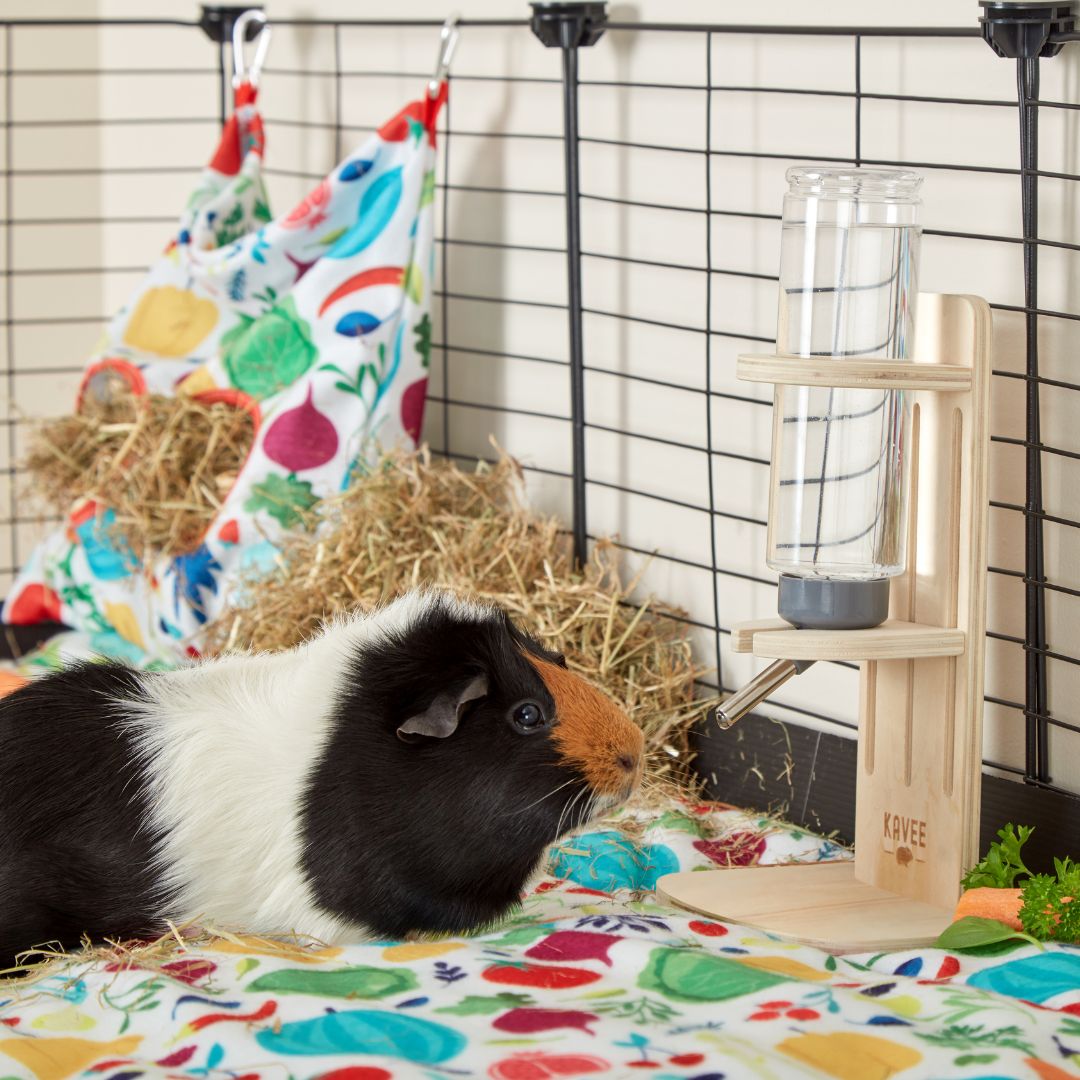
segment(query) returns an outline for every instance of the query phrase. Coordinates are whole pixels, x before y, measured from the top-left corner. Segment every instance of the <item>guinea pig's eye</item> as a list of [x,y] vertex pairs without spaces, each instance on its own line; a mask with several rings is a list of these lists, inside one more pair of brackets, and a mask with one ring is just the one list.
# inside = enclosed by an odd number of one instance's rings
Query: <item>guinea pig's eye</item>
[[533,731],[542,726],[544,722],[544,717],[540,706],[533,702],[524,702],[516,707],[512,714],[513,723],[519,729],[525,732]]

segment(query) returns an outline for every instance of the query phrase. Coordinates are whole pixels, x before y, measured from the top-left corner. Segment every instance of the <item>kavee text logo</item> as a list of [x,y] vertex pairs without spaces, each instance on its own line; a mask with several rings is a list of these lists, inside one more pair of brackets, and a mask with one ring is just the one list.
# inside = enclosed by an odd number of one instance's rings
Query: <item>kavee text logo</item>
[[895,814],[885,811],[883,815],[883,850],[887,853],[894,854],[899,865],[905,866],[914,861],[925,862],[927,852],[927,823],[921,819]]

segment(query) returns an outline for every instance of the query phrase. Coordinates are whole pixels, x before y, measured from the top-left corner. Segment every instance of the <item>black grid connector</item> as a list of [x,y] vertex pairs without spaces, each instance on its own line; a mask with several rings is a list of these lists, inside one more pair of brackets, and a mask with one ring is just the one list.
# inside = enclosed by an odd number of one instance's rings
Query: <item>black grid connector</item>
[[576,566],[584,566],[588,557],[585,388],[583,317],[580,162],[580,136],[578,110],[578,56],[580,48],[594,45],[603,34],[606,22],[606,2],[595,0],[581,2],[531,3],[533,12],[529,27],[546,47],[559,47],[562,52],[562,86],[563,90],[567,273],[569,340],[570,398],[572,450],[573,555]]
[[[241,15],[250,10],[262,10],[262,5],[252,3],[239,5],[202,5],[198,25],[211,40],[219,44],[231,42],[234,25]],[[253,41],[261,31],[262,27],[256,22],[250,22],[244,35],[246,41]]]
[[533,10],[530,26],[533,33],[547,47],[573,48],[590,46],[596,43],[603,34],[607,19],[605,0],[583,0],[583,2],[534,2],[530,5]]
[[983,10],[979,20],[984,39],[1001,58],[1029,59],[1054,56],[1060,51],[1068,35],[1073,35],[1075,22],[1072,2],[1049,3],[1026,0],[980,0],[980,6]]

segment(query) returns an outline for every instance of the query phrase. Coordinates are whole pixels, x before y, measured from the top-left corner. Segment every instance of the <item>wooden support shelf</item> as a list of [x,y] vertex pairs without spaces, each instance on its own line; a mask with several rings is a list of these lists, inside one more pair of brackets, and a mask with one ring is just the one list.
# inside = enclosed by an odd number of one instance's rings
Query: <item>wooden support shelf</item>
[[661,877],[657,884],[659,895],[669,902],[700,913],[767,932],[779,934],[831,952],[872,952],[931,946],[952,921],[952,910],[899,895],[857,879],[854,860],[809,864],[740,868],[675,873]]
[[766,659],[871,661],[959,656],[965,651],[966,636],[963,630],[890,619],[875,628],[849,631],[797,629],[779,618],[736,625],[732,632],[730,645],[735,653],[750,653]]
[[746,382],[849,388],[918,390],[945,392],[968,392],[972,384],[972,369],[968,366],[950,364],[887,361],[856,357],[817,356],[810,358],[779,354],[741,354],[737,362],[737,377]]

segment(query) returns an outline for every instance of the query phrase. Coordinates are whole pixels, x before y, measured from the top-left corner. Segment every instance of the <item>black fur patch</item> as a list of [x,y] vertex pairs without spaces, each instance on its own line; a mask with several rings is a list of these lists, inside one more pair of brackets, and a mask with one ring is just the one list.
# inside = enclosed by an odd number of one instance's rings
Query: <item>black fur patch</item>
[[[480,622],[459,618],[452,606],[437,600],[405,633],[360,650],[349,671],[349,685],[335,708],[333,734],[310,780],[303,811],[304,868],[320,907],[388,938],[418,931],[460,932],[488,925],[515,905],[549,842],[578,824],[589,794],[583,776],[560,761],[547,728],[522,735],[507,718],[524,699],[540,703],[549,722],[554,719],[554,701],[522,650],[556,663],[561,659],[518,630],[506,615],[497,612]],[[395,732],[404,719],[427,708],[436,694],[481,674],[489,676],[489,696],[469,706],[456,731],[448,737],[403,744]]]
[[136,763],[131,740],[119,722],[125,702],[141,698],[143,681],[152,677],[120,666],[85,664],[38,679],[0,700],[0,968],[10,966],[18,952],[53,940],[74,949],[84,933],[97,940],[111,935],[126,938],[155,933],[163,926],[155,916],[165,898],[155,891],[156,880],[150,864],[155,837],[147,831],[148,818],[141,771]]

